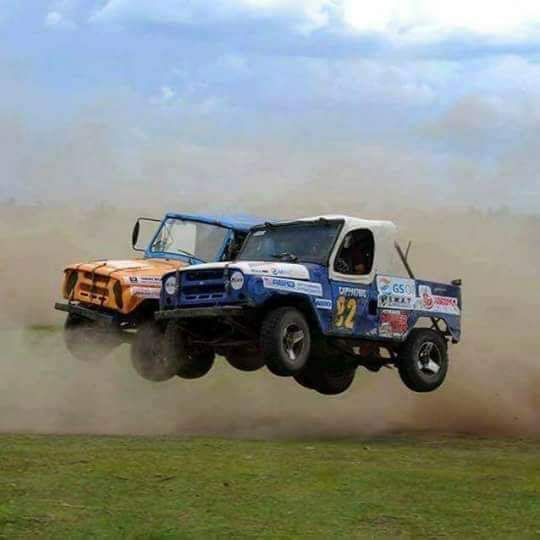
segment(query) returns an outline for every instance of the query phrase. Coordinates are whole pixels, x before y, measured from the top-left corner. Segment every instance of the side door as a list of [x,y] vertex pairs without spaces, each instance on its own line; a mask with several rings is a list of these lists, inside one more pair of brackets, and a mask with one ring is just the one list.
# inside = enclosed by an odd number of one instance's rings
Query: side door
[[332,320],[329,334],[356,337],[374,336],[377,332],[377,291],[375,283],[374,262],[375,246],[373,233],[367,228],[348,230],[330,261],[330,284],[332,292]]

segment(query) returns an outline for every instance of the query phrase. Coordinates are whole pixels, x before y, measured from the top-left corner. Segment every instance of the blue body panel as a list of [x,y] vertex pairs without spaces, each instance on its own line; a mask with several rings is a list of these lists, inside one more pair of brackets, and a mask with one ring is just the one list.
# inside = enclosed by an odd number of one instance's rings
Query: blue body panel
[[[459,341],[461,333],[461,292],[459,287],[447,284],[382,275],[376,276],[370,284],[330,280],[326,266],[311,264],[303,264],[309,273],[309,279],[294,279],[277,275],[243,275],[243,285],[236,291],[230,284],[230,275],[238,271],[232,268],[206,269],[188,269],[179,273],[181,284],[174,296],[168,296],[162,286],[161,309],[214,306],[238,304],[246,304],[256,308],[261,307],[274,298],[286,296],[301,298],[309,303],[323,334],[329,336],[399,342],[403,341],[421,318],[444,320],[453,341]],[[162,277],[164,281],[174,273]]]

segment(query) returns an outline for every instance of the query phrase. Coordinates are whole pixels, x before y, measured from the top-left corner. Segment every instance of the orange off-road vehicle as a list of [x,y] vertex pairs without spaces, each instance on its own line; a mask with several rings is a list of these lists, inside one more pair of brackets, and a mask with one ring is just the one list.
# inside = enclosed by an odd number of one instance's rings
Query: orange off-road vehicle
[[[62,292],[67,302],[54,304],[56,309],[67,313],[64,330],[65,345],[72,355],[81,360],[94,360],[102,357],[124,342],[130,342],[133,367],[144,377],[149,355],[158,363],[162,355],[162,323],[154,321],[154,313],[158,310],[161,287],[161,279],[164,274],[192,264],[214,261],[227,261],[235,258],[250,228],[260,222],[251,218],[225,217],[214,217],[199,215],[169,213],[161,220],[139,217],[132,232],[132,246],[134,250],[144,252],[144,257],[131,260],[100,260],[84,263],[72,264],[65,268]],[[142,248],[138,245],[142,223],[153,226],[155,231],[146,247]]]

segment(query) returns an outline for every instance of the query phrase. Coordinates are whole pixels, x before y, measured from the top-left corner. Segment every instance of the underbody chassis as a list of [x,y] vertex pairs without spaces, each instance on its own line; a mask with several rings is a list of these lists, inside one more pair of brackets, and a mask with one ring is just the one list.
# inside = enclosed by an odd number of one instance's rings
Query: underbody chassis
[[[253,305],[231,305],[229,306],[214,306],[176,309],[156,312],[156,319],[174,325],[178,331],[183,332],[191,345],[210,347],[217,354],[226,356],[228,351],[244,347],[259,349],[260,341],[259,329],[261,316]],[[377,340],[346,338],[339,336],[325,336],[319,333],[313,336],[313,350],[330,361],[338,355],[346,366],[355,367],[363,366],[371,371],[378,371],[385,366],[389,367],[396,362],[398,351],[396,344]]]

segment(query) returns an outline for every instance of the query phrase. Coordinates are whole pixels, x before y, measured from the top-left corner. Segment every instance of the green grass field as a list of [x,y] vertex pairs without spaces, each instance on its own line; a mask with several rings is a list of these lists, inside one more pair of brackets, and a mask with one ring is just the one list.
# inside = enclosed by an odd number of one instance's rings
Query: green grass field
[[376,439],[278,442],[208,439],[0,435],[0,537],[139,538],[310,538],[425,537],[483,538],[540,537],[540,445],[539,441],[402,435]]

